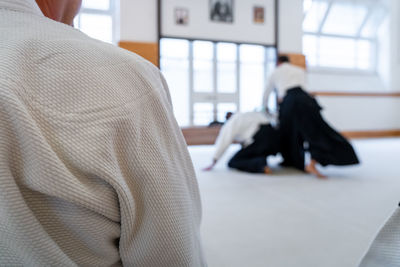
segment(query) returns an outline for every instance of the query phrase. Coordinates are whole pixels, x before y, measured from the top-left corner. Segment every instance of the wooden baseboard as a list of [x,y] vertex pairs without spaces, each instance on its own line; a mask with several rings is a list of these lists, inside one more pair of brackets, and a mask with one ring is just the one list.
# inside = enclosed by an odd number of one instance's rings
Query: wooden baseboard
[[[206,127],[189,127],[187,128],[183,128],[182,131],[187,144],[188,145],[210,145],[214,144],[220,130],[220,127],[214,127],[210,128]],[[396,130],[382,130],[360,131],[345,131],[341,133],[345,136],[350,139],[378,138],[400,137],[400,129]]]
[[400,137],[400,129],[396,130],[385,130],[357,131],[345,131],[341,133],[346,137],[351,139],[370,138],[385,138],[396,137]]
[[368,92],[370,93],[364,92],[325,92],[315,91],[309,93],[315,96],[334,97],[400,97],[400,93],[398,92],[389,93],[375,92]]
[[214,144],[217,137],[219,133],[221,127],[217,126],[218,127],[194,127],[182,128],[182,132],[186,141],[187,145],[209,145]]

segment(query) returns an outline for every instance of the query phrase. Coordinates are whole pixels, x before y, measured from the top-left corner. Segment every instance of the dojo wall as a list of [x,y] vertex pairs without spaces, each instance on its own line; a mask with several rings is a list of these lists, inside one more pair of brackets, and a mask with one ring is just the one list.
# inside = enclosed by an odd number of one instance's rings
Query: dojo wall
[[[364,96],[323,96],[319,97],[320,102],[325,108],[324,114],[327,119],[340,130],[349,131],[376,131],[397,130],[400,134],[400,57],[399,53],[400,37],[400,1],[396,0],[391,0],[390,16],[387,21],[382,24],[378,36],[378,52],[377,73],[369,75],[362,74],[340,73],[309,72],[309,86],[311,91],[330,92],[351,92],[364,94]],[[373,93],[378,93],[389,94],[386,96],[377,96]]]
[[158,25],[157,0],[120,0],[120,36],[121,40],[119,46],[137,53],[151,62],[156,65],[158,65]]
[[[236,0],[232,1],[233,6],[232,15],[233,19],[231,23],[222,23],[210,20],[210,0],[197,1],[177,0],[165,0],[160,1],[161,7],[161,27],[160,31],[162,36],[192,39],[203,39],[219,41],[246,43],[253,43],[267,45],[275,45],[275,35],[276,31],[275,0]],[[188,13],[188,23],[184,26],[176,24],[175,12],[177,8],[184,8]],[[256,5],[264,8],[264,23],[253,23],[253,9]]]
[[[120,0],[120,37],[122,42],[126,45],[133,47],[144,45],[152,44],[156,45],[158,40],[158,25],[157,0],[148,0],[144,1],[140,0]],[[278,42],[280,51],[287,53],[301,53],[302,49],[302,29],[301,22],[303,18],[302,10],[303,4],[302,0],[279,0],[279,19]],[[209,0],[201,0],[205,1]]]
[[[319,100],[325,108],[324,114],[328,121],[343,131],[353,131],[400,130],[400,97],[352,96],[318,96]],[[391,92],[400,92],[400,0],[391,0],[394,8],[391,8],[391,15],[393,19],[389,23],[390,36],[395,36],[387,41],[391,51],[386,57],[387,62],[379,67],[380,75],[361,75],[351,74],[311,72],[309,76],[309,86],[311,91],[332,92],[348,92],[371,93],[380,92],[384,93]],[[138,46],[157,45],[158,32],[157,17],[157,0],[120,0],[121,11],[120,28],[121,41]],[[303,17],[302,0],[279,0],[279,17],[278,42],[280,53],[302,53],[302,23]],[[384,82],[390,78],[390,82]]]

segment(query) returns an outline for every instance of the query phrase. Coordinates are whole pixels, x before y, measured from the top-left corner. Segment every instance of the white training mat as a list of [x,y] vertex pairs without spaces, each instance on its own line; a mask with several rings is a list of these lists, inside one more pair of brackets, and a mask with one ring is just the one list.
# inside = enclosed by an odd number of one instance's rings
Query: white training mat
[[213,151],[213,146],[189,147],[197,173],[203,202],[203,212],[202,231],[206,257],[210,267],[255,267],[259,266],[284,267],[353,267],[357,266],[379,229],[396,208],[400,198],[400,164],[399,159],[400,139],[355,140],[354,145],[362,164],[355,167],[328,167],[321,171],[330,177],[326,180],[321,180],[298,171],[287,169],[279,170],[277,166],[278,159],[273,157],[270,161],[276,173],[269,176],[258,174],[249,174],[227,169],[226,164],[230,156],[238,150],[240,146],[232,146],[213,171],[204,172],[200,169],[210,164]]

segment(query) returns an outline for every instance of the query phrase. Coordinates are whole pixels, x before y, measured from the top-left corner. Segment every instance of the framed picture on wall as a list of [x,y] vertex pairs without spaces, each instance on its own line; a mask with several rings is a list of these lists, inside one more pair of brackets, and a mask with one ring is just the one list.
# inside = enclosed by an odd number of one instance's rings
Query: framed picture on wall
[[210,20],[216,22],[233,23],[233,14],[234,12],[233,7],[234,9],[233,2],[235,0],[210,0]]
[[178,25],[187,25],[189,21],[189,10],[186,8],[175,8],[175,23]]
[[253,22],[256,24],[263,24],[265,20],[265,11],[264,7],[258,6],[254,6],[253,9]]

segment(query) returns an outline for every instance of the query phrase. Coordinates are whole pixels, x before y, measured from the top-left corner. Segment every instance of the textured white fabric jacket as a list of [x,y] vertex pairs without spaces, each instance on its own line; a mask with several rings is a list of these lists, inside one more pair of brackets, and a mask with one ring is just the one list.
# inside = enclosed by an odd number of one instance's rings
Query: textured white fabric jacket
[[261,124],[267,124],[271,122],[270,118],[269,118],[265,112],[247,112],[245,113],[237,113],[232,116],[222,127],[216,141],[215,146],[215,152],[213,158],[215,160],[219,160],[229,146],[231,144],[235,141],[242,144],[246,146],[254,142],[252,138],[259,129]]
[[184,140],[173,116],[166,85],[159,72],[155,67],[135,54],[92,39],[77,30],[44,17],[33,0],[0,0],[0,266],[150,266],[204,266],[199,238],[199,226],[201,211],[198,188],[194,171]]
[[362,261],[359,267],[396,267],[400,266],[400,209],[399,207],[381,230],[372,244],[369,250]]
[[306,90],[307,86],[307,81],[306,74],[305,70],[297,66],[293,65],[289,63],[283,63],[277,67],[270,76],[268,80],[268,83],[265,90],[263,100],[263,106],[267,107],[269,97],[271,93],[274,89],[277,89],[278,98],[283,98],[286,94],[287,90],[296,87],[301,87]]

